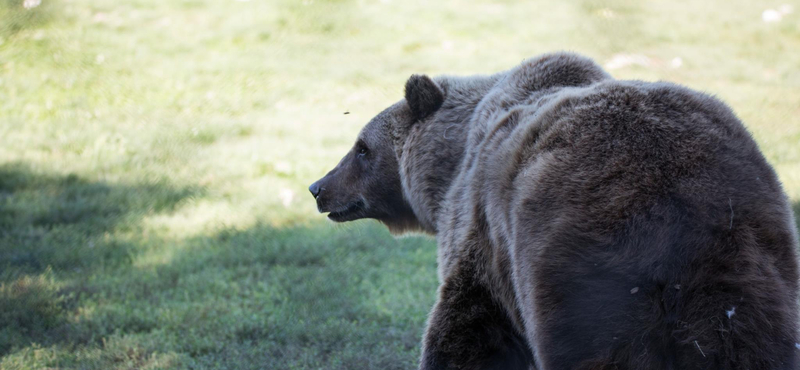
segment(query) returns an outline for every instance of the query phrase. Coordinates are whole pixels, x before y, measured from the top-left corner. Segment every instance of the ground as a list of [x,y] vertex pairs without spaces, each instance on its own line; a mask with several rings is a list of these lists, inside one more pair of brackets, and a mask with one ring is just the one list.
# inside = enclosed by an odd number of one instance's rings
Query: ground
[[745,0],[620,2],[614,0],[466,3],[462,1],[220,1],[0,0],[0,369],[409,369],[415,366],[426,315],[436,296],[435,243],[421,236],[396,239],[374,221],[336,226],[319,216],[305,187],[333,167],[371,116],[402,97],[402,85],[411,73],[475,74],[508,69],[528,57],[547,51],[572,50],[595,58],[617,78],[675,81],[715,95],[730,104],[753,134],[781,178],[797,212],[800,206],[800,1],[768,3]]

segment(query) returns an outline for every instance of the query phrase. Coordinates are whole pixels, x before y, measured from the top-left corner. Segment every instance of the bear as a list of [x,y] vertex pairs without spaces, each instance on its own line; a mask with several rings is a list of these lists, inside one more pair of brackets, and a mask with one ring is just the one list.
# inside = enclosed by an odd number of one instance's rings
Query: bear
[[377,115],[361,130],[355,144],[334,169],[309,187],[320,211],[337,223],[370,217],[384,223],[393,234],[419,232],[436,236],[439,289],[423,338],[419,369],[653,369],[800,369],[800,340],[798,336],[798,236],[789,202],[776,175],[745,127],[726,104],[713,97],[673,83],[616,80],[589,58],[564,52],[536,56],[509,70],[493,74],[463,77],[412,75],[405,84],[405,97]]

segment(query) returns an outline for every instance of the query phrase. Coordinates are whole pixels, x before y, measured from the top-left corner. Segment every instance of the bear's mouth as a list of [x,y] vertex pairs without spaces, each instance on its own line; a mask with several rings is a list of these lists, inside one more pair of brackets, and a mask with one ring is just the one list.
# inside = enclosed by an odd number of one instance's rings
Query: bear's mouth
[[328,215],[328,218],[336,222],[342,222],[354,220],[358,218],[358,212],[363,209],[364,203],[360,200],[349,203],[347,206],[335,211],[331,211]]

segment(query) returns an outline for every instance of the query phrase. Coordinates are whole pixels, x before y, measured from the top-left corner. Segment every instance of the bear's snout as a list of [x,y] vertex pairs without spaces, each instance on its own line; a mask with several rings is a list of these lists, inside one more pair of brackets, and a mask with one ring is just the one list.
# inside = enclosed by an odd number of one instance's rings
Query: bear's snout
[[316,199],[319,195],[321,191],[321,188],[319,184],[319,181],[317,181],[313,183],[308,188],[314,198]]
[[329,207],[332,201],[331,196],[336,194],[336,192],[331,192],[326,189],[330,185],[326,179],[329,178],[326,176],[316,181],[309,186],[308,189],[311,194],[314,198],[316,203],[318,212],[322,213],[329,212]]

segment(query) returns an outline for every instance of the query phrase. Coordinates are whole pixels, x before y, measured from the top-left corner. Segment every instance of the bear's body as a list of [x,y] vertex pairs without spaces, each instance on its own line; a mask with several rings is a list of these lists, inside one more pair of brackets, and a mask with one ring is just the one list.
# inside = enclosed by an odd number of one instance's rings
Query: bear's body
[[[368,188],[346,201],[337,201],[339,208],[356,208],[357,216],[379,218],[395,231],[420,230],[437,235],[441,286],[423,342],[421,369],[799,369],[797,236],[790,207],[776,176],[741,123],[724,104],[708,96],[673,84],[615,81],[590,60],[570,54],[550,54],[526,62],[514,69],[491,76],[426,78],[415,75],[406,86],[406,99],[387,109],[366,126],[358,140],[371,151],[347,157],[325,179],[340,176],[351,161],[350,170],[374,176],[370,159],[397,175],[380,174],[384,187],[401,191],[401,198],[384,201]],[[318,192],[321,211],[326,199]]]

